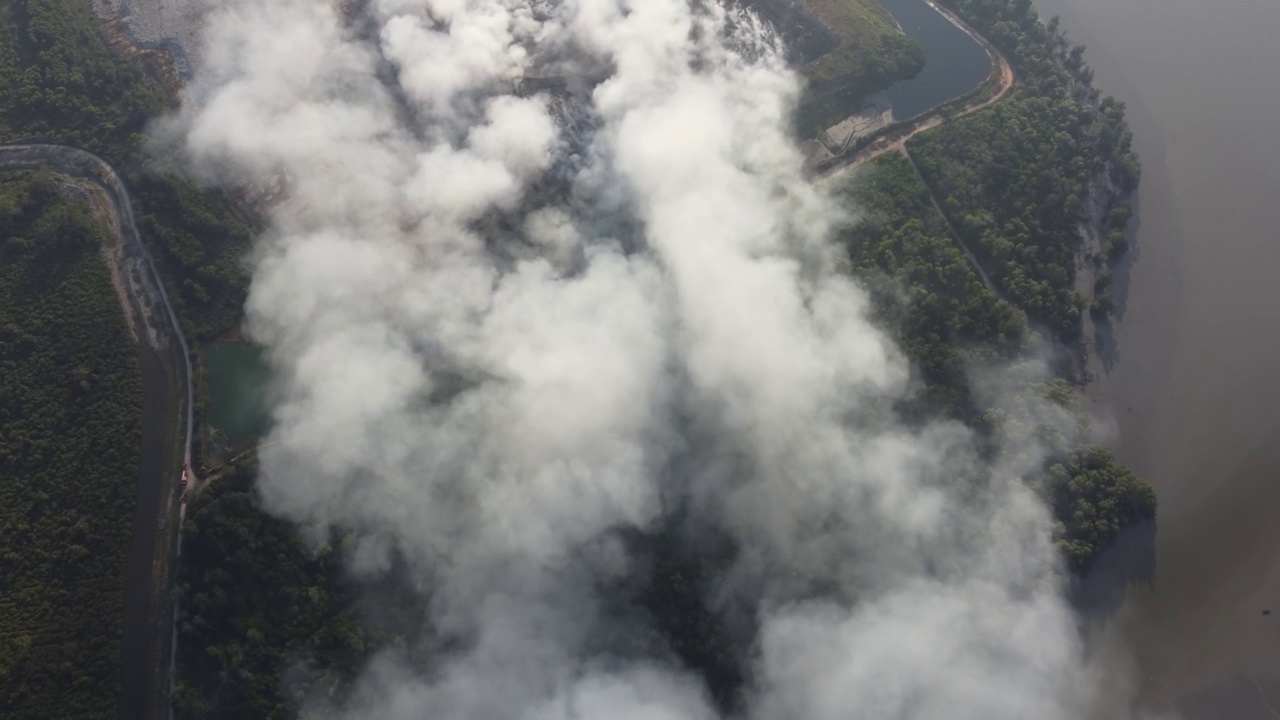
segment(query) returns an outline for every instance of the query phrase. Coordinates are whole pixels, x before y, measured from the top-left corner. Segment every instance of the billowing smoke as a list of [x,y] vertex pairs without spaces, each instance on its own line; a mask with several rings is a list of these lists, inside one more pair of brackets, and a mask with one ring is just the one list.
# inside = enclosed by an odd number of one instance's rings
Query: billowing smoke
[[[1023,481],[1034,462],[990,462],[967,429],[954,423],[903,426],[893,408],[909,391],[907,361],[869,319],[868,298],[843,269],[831,233],[847,217],[804,177],[789,118],[800,88],[769,31],[741,12],[693,0],[372,0],[338,7],[319,0],[233,0],[207,18],[206,47],[180,127],[195,165],[215,179],[284,187],[257,252],[247,325],[280,372],[283,391],[271,444],[262,450],[261,488],[268,509],[300,522],[341,525],[361,537],[352,568],[366,577],[405,567],[427,610],[424,663],[386,654],[368,667],[346,711],[351,718],[600,719],[1069,718],[1085,713],[1095,685],[1072,612],[1065,604],[1046,511]],[[718,627],[735,691],[729,696],[689,654],[653,596],[670,561],[689,568],[696,614]]]

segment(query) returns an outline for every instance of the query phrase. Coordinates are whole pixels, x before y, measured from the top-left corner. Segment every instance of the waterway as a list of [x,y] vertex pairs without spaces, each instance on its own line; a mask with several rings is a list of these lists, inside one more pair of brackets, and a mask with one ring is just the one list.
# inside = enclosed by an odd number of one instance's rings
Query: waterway
[[1093,410],[1114,422],[1113,443],[1122,459],[1156,486],[1160,504],[1151,583],[1132,587],[1110,628],[1134,654],[1140,704],[1187,718],[1276,718],[1280,707],[1280,385],[1275,368],[1280,357],[1280,89],[1280,1],[1261,0],[1033,0],[1044,16],[1059,15],[1068,37],[1087,46],[1086,58],[1095,71],[1095,85],[1125,102],[1143,167],[1136,255],[1115,334],[1117,357],[1091,389]]
[[269,426],[271,373],[258,346],[242,342],[214,342],[205,348],[206,369],[209,387],[209,424],[218,434],[218,438],[231,449],[237,449],[265,432]]
[[895,120],[906,120],[970,91],[984,81],[992,71],[991,62],[982,46],[923,0],[880,0],[880,4],[894,17],[905,33],[921,46],[925,54],[925,66],[914,78],[898,82],[868,99],[868,103],[881,107],[890,106]]

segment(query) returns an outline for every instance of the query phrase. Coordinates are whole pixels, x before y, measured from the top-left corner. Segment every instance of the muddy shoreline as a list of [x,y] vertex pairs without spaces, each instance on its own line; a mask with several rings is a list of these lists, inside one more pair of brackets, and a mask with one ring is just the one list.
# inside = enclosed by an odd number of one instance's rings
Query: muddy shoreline
[[1275,718],[1280,701],[1280,580],[1280,444],[1280,385],[1274,381],[1274,357],[1280,350],[1280,313],[1276,312],[1274,268],[1280,265],[1280,203],[1280,138],[1274,131],[1280,112],[1280,43],[1280,7],[1269,0],[1228,0],[1210,5],[1180,0],[1156,7],[1152,0],[1034,0],[1044,18],[1057,13],[1068,36],[1084,45],[1099,88],[1125,102],[1136,150],[1143,163],[1135,261],[1119,308],[1098,377],[1087,390],[1088,406],[1111,432],[1110,442],[1121,459],[1156,487],[1160,508],[1149,579],[1128,584],[1106,632],[1132,653],[1136,666],[1134,691],[1138,705],[1187,720]]

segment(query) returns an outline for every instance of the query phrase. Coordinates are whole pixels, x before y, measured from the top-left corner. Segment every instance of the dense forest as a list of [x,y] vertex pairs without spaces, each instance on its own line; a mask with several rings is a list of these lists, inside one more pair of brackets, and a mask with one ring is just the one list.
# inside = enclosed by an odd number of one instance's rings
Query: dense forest
[[[0,716],[7,718],[114,718],[120,691],[123,562],[131,534],[140,447],[142,392],[135,345],[128,334],[104,264],[95,251],[103,238],[82,205],[85,198],[46,174],[6,175],[0,191],[0,487],[5,499],[0,514]],[[95,19],[90,0],[0,0],[0,142],[46,142],[71,145],[97,153],[117,168],[131,192],[143,240],[150,246],[190,336],[213,336],[237,327],[248,280],[240,259],[252,235],[252,219],[245,220],[227,193],[199,188],[156,155],[143,136],[149,119],[173,106],[154,55],[135,51]]]
[[[1090,303],[1076,285],[1076,255],[1091,253],[1098,263],[1122,254],[1128,246],[1124,235],[1132,211],[1127,200],[1137,185],[1140,170],[1120,102],[1102,98],[1091,85],[1092,73],[1082,59],[1083,47],[1070,45],[1054,23],[1042,24],[1027,0],[952,0],[946,3],[979,29],[1005,54],[1016,71],[1017,85],[1009,97],[981,112],[955,119],[908,142],[908,149],[952,224],[979,259],[994,283],[1035,322],[1063,341],[1073,341],[1080,335],[1082,315]],[[1105,205],[1101,213],[1106,246],[1092,251],[1082,247],[1081,229],[1096,202]],[[1110,309],[1109,301],[1102,300],[1097,309]]]
[[[984,367],[1023,367],[1038,349],[1036,328],[1063,342],[1077,339],[1088,302],[1076,288],[1077,255],[1100,265],[1124,253],[1131,210],[1128,200],[1137,185],[1140,172],[1121,104],[1094,91],[1081,47],[1068,44],[1054,21],[1045,26],[1025,0],[954,0],[948,4],[987,35],[1014,65],[1018,83],[1010,95],[985,110],[951,120],[907,142],[907,154],[891,153],[874,160],[840,191],[864,216],[843,234],[855,268],[863,275],[885,327],[896,334],[925,390],[905,410],[909,419],[942,413],[968,423],[987,438],[1003,438],[1009,448],[1034,441],[1049,453],[1040,487],[1058,517],[1058,540],[1070,569],[1082,574],[1125,526],[1154,517],[1155,493],[1104,449],[1081,443],[1089,428],[1066,382],[1046,383],[1035,374],[1002,390],[1012,407],[995,408],[976,399],[970,375]],[[1094,286],[1094,313],[1110,311],[1109,272],[1103,271]],[[1043,419],[1045,407],[1057,407],[1076,420],[1068,433]],[[1082,246],[1082,228],[1093,221],[1104,244],[1092,251]],[[992,285],[987,287],[957,240],[972,250]]]
[[[864,212],[859,221],[842,234],[855,268],[870,288],[881,323],[897,337],[924,389],[901,409],[909,422],[944,415],[967,423],[998,448],[1000,438],[1007,449],[1037,444],[1050,454],[1040,486],[1059,519],[1058,541],[1073,572],[1084,572],[1124,526],[1154,516],[1155,493],[1104,449],[1079,443],[1087,434],[1088,420],[1075,409],[1074,393],[1063,380],[1045,383],[1041,373],[1031,369],[1026,378],[1005,389],[1007,406],[993,408],[990,399],[976,397],[970,375],[979,368],[1004,366],[1006,376],[1018,377],[1018,368],[1032,358],[1038,347],[1024,314],[986,287],[947,229],[945,221],[928,200],[928,192],[905,155],[893,152],[879,157],[840,190],[847,201]],[[1074,420],[1066,431],[1044,416],[1048,407],[1059,407]]]
[[848,246],[855,268],[873,292],[882,325],[895,336],[919,369],[926,386],[917,409],[929,417],[939,413],[959,419],[973,419],[979,414],[971,401],[967,378],[971,365],[1015,358],[1032,341],[1024,314],[995,295],[984,284],[948,232],[942,217],[933,210],[927,191],[904,154],[892,153],[879,157],[858,181],[840,188],[844,201],[863,212],[862,221],[846,230],[841,240]]
[[193,337],[211,338],[237,328],[247,287],[247,273],[241,259],[253,235],[254,222],[225,191],[201,188],[186,179],[177,168],[156,158],[143,135],[150,120],[173,106],[158,64],[128,47],[120,38],[110,40],[93,14],[91,0],[0,0],[0,141],[28,140],[71,145],[99,154],[117,169],[131,192],[142,236],[160,265],[172,298]]
[[126,61],[110,49],[95,20],[88,0],[5,0],[0,5],[0,121],[0,127],[8,138],[36,138],[82,147],[99,154],[115,165],[129,158],[141,139],[134,137],[152,117],[170,105],[162,85],[152,80],[140,60]]
[[360,664],[380,642],[378,632],[358,621],[355,587],[345,575],[342,536],[334,534],[318,549],[304,545],[294,525],[260,511],[254,486],[255,465],[233,467],[190,503],[178,581],[181,614],[178,642],[178,686],[173,700],[178,719],[284,718],[292,716],[306,699],[339,700]]
[[138,355],[99,250],[104,232],[84,207],[88,195],[61,184],[47,173],[0,173],[0,716],[10,719],[114,718],[119,694],[124,562],[130,539],[141,448],[142,383]]

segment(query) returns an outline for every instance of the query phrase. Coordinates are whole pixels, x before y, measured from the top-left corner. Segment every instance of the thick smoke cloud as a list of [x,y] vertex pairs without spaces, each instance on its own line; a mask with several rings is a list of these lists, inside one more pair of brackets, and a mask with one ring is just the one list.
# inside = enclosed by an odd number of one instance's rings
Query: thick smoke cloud
[[[803,177],[788,118],[800,88],[769,31],[748,15],[689,0],[383,0],[337,6],[318,0],[233,0],[210,16],[191,101],[169,128],[183,134],[194,166],[214,180],[284,186],[256,255],[247,326],[280,372],[282,391],[272,443],[262,450],[261,492],[270,510],[303,523],[338,524],[362,537],[353,569],[376,576],[398,557],[422,592],[433,639],[426,667],[388,655],[369,666],[346,712],[351,718],[635,719],[788,718],[1068,718],[1084,713],[1094,686],[1074,618],[1063,600],[1046,511],[1022,482],[1026,464],[984,462],[966,428],[945,422],[910,428],[896,422],[892,405],[910,392],[906,360],[868,318],[868,297],[846,274],[830,238],[842,211]],[[697,597],[745,641],[738,703],[715,703],[706,681],[664,644],[652,618],[610,590],[645,574],[645,541],[662,533],[707,570]],[[701,542],[720,549],[699,562]]]

